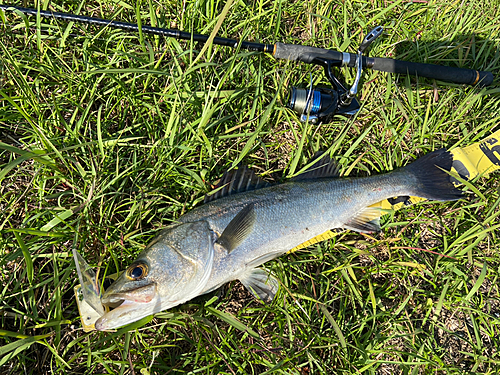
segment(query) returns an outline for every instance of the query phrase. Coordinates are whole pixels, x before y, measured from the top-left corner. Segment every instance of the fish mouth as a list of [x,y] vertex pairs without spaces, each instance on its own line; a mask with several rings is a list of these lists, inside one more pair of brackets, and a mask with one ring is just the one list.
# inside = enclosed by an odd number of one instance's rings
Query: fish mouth
[[112,308],[117,307],[125,302],[140,303],[145,303],[149,302],[153,299],[156,294],[156,283],[152,283],[147,285],[139,287],[126,290],[115,290],[112,285],[104,294],[101,298],[101,303],[105,306]]
[[101,303],[111,309],[96,321],[95,328],[100,331],[105,331],[114,329],[133,322],[159,311],[158,309],[161,305],[157,292],[156,282],[145,286],[123,291],[119,291],[109,290],[105,292],[101,299]]

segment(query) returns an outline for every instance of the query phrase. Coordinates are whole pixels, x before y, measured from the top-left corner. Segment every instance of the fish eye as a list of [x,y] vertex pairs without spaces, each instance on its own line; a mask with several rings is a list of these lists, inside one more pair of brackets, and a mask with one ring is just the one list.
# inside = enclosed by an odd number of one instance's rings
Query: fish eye
[[142,279],[147,276],[148,270],[147,264],[143,263],[135,263],[137,264],[132,264],[128,269],[126,273],[127,277],[131,280],[137,281]]

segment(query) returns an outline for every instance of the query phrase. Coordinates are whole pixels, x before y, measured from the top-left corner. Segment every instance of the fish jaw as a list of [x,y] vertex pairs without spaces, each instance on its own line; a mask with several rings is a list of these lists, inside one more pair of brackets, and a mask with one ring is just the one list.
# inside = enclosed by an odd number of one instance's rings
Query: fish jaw
[[192,292],[176,299],[177,296],[166,298],[161,297],[156,288],[156,284],[152,284],[135,290],[130,293],[135,295],[131,298],[127,298],[126,293],[116,293],[103,296],[103,304],[109,306],[114,306],[119,305],[103,315],[96,321],[95,326],[96,330],[101,331],[107,331],[115,329],[134,322],[148,316],[176,306],[185,302],[200,294],[196,291]]
[[155,282],[147,285],[133,289],[123,291],[116,288],[109,288],[102,297],[101,301],[103,305],[114,308],[106,313],[97,320],[95,324],[96,329],[100,331],[110,330],[133,322],[161,310],[161,306],[160,299],[157,292],[157,286]]
[[156,283],[152,283],[147,285],[130,290],[126,291],[116,291],[111,288],[102,296],[101,303],[104,305],[111,306],[124,303],[124,302],[146,303],[153,300],[157,292]]
[[159,297],[156,296],[148,302],[137,302],[129,300],[125,300],[117,307],[106,313],[97,320],[94,327],[99,331],[107,331],[115,329],[133,322],[153,314],[162,310],[161,302]]

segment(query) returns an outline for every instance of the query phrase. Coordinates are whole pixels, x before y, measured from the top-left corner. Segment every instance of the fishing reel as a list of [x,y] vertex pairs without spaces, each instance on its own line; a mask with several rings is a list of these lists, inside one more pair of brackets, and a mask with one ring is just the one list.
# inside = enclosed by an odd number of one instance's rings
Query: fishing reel
[[382,26],[378,26],[367,34],[357,51],[356,60],[354,65],[356,69],[356,79],[349,90],[344,85],[334,74],[333,69],[342,65],[348,65],[350,58],[350,53],[343,53],[343,61],[333,60],[323,57],[315,57],[310,63],[324,67],[325,75],[333,87],[331,88],[318,88],[311,85],[308,89],[293,87],[291,88],[288,102],[288,106],[300,116],[300,122],[311,121],[314,125],[320,122],[325,123],[332,121],[334,115],[341,114],[353,115],[359,110],[360,105],[355,97],[357,93],[362,71],[363,54],[375,39],[381,35],[383,31]]

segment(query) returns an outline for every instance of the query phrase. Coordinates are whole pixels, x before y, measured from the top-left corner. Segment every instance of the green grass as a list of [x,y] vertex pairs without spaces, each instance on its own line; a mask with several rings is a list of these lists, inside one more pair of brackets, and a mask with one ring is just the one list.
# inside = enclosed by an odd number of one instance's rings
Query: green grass
[[[0,181],[0,374],[64,373],[156,374],[175,373],[234,374],[284,373],[289,374],[421,374],[498,373],[500,369],[500,238],[497,231],[500,199],[498,173],[471,181],[479,193],[457,202],[420,204],[384,217],[384,231],[372,237],[346,231],[329,241],[280,258],[267,265],[283,283],[276,299],[269,306],[258,303],[236,282],[156,316],[150,323],[107,333],[83,333],[72,289],[78,280],[70,251],[75,247],[91,265],[109,273],[124,269],[159,230],[201,203],[211,183],[241,160],[273,182],[296,173],[318,149],[333,149],[345,175],[358,176],[387,171],[435,149],[469,145],[498,130],[500,107],[498,83],[483,89],[366,71],[359,96],[364,106],[355,117],[338,117],[330,124],[302,124],[286,106],[287,87],[308,85],[311,72],[315,85],[328,85],[320,69],[305,64],[275,60],[269,55],[212,46],[196,61],[201,45],[187,41],[166,40],[119,31],[43,20],[27,19],[9,14],[0,26]],[[217,35],[267,43],[284,42],[355,51],[365,32],[381,23],[385,33],[372,47],[370,55],[466,67],[500,73],[500,8],[489,1],[298,1],[234,2]],[[137,22],[211,33],[225,2],[211,1],[78,2],[66,0],[49,9]],[[347,82],[353,81],[354,71],[343,70]]]

